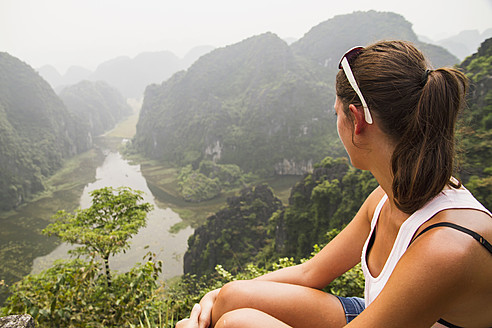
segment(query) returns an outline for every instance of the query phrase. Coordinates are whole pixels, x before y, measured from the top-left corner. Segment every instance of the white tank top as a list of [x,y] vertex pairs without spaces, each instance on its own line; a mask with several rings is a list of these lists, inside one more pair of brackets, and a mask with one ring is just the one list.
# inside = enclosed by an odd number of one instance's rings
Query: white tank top
[[387,199],[387,195],[384,195],[375,210],[371,223],[371,231],[364,245],[361,258],[361,264],[365,280],[365,303],[366,307],[375,300],[385,285],[399,260],[407,249],[412,239],[419,227],[440,211],[448,209],[476,209],[492,215],[483,205],[478,202],[468,190],[462,188],[460,189],[446,189],[420,209],[412,214],[401,226],[389,256],[381,272],[377,277],[373,277],[369,270],[366,262],[368,245],[377,223],[383,205]]

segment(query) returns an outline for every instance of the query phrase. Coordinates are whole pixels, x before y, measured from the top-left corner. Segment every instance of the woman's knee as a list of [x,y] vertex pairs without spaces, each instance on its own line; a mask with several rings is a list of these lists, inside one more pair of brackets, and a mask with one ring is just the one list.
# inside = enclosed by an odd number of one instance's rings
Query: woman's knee
[[227,306],[233,308],[237,307],[238,308],[248,306],[244,303],[251,297],[254,281],[246,280],[239,281],[230,282],[223,286],[218,294],[216,304],[227,304]]
[[212,323],[216,323],[223,315],[231,311],[238,309],[252,307],[251,302],[251,298],[252,294],[251,289],[253,283],[255,283],[251,281],[246,280],[242,281],[235,281],[228,283],[222,287],[218,295],[213,307],[212,314]]

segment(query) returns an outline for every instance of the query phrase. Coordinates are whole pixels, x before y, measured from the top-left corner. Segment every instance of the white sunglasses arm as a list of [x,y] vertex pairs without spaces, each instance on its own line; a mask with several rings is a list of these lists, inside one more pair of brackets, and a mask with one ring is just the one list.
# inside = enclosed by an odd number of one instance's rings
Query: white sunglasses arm
[[347,58],[344,57],[341,62],[342,67],[345,74],[349,82],[356,93],[359,97],[362,103],[364,110],[365,119],[368,124],[372,124],[373,123],[371,114],[370,113],[366,102],[358,86],[347,59]]

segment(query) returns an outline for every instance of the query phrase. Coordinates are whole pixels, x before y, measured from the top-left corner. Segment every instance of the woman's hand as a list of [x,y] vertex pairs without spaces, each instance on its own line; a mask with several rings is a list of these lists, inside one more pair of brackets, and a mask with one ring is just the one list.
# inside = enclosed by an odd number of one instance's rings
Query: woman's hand
[[210,326],[211,322],[212,313],[212,309],[220,290],[220,288],[207,293],[201,300],[200,303],[201,310],[202,308],[199,318],[199,323],[198,328],[207,328]]
[[195,304],[195,305],[192,310],[190,316],[190,318],[184,319],[180,321],[176,324],[176,328],[199,328],[199,323],[198,319],[201,312],[201,308],[199,304]]
[[176,328],[209,328],[211,321],[212,309],[218,294],[220,290],[220,288],[207,293],[201,300],[199,304],[195,304],[190,315],[190,319],[183,319],[177,323]]

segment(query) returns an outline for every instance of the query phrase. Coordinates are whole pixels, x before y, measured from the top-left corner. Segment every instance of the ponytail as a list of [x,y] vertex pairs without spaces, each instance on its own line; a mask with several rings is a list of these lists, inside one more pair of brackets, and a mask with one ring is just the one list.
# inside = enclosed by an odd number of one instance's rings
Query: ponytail
[[[393,177],[392,191],[396,205],[404,212],[410,214],[421,208],[447,186],[457,188],[462,185],[452,178],[454,167],[454,131],[458,113],[464,105],[468,83],[464,74],[454,68],[442,68],[435,70],[427,70],[429,66],[423,54],[410,43],[402,41],[381,41],[363,49],[351,60],[350,65],[359,87],[377,124],[396,145],[391,161]],[[337,97],[345,104],[344,109],[349,118],[348,104],[359,104],[358,97],[341,70],[336,77],[336,87]]]
[[454,69],[448,68],[442,68],[435,71],[427,71],[422,74],[429,76],[421,81],[422,91],[416,107],[413,116],[396,147],[392,157],[393,183],[393,193],[396,204],[403,212],[410,214],[422,207],[427,202],[441,192],[446,185],[456,188],[460,187],[460,182],[451,180],[454,169],[454,159],[455,155],[454,144],[454,129],[458,113],[464,104],[467,85],[467,80],[464,74]]

